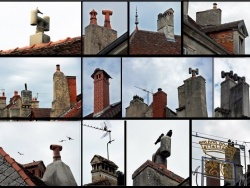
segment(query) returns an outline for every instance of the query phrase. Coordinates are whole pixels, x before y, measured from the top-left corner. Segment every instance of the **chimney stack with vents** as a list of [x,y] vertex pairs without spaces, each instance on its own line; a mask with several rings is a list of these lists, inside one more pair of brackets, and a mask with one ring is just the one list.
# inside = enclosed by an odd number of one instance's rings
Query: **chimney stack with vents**
[[3,89],[2,94],[2,96],[0,96],[0,109],[2,109],[6,107],[6,101],[5,92]]
[[154,118],[161,117],[166,117],[166,112],[167,98],[167,94],[163,91],[162,90],[160,87],[157,92],[153,94],[153,116]]

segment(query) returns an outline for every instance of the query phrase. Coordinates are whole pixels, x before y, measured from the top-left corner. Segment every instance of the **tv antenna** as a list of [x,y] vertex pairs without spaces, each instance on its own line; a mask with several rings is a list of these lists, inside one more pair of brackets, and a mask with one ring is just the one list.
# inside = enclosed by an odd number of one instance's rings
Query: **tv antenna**
[[102,122],[101,124],[101,128],[93,126],[87,125],[88,124],[83,124],[83,126],[84,126],[95,129],[107,132],[103,134],[101,138],[101,139],[107,136],[108,134],[109,136],[109,140],[107,144],[107,157],[109,161],[109,155],[108,144],[112,144],[110,143],[114,141],[115,140],[111,140],[111,132],[110,128],[112,127],[109,121],[105,120],[107,121]]
[[153,92],[151,92],[145,89],[135,86],[133,86],[145,92],[147,92],[147,103],[149,106],[149,94],[152,94],[153,96]]

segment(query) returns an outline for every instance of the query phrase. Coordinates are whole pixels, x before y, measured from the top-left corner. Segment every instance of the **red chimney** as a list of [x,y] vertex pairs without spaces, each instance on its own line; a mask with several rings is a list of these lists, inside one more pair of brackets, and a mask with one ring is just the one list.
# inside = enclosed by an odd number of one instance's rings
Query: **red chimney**
[[110,105],[109,98],[109,78],[111,78],[105,71],[98,68],[97,68],[91,76],[94,80],[94,114],[95,114],[101,111]]
[[72,105],[76,103],[77,99],[77,95],[76,82],[76,77],[74,76],[66,76],[67,81],[69,90],[70,98],[70,104]]
[[107,29],[111,29],[110,19],[110,15],[111,16],[113,12],[110,10],[102,10],[102,14],[105,15],[104,27],[109,28]]
[[90,15],[90,24],[98,25],[97,24],[97,18],[96,17],[97,13],[94,9],[89,13]]
[[159,91],[154,94],[153,95],[153,117],[166,117],[166,112],[167,98],[167,94],[165,92],[164,93],[160,87],[158,90]]
[[56,66],[56,72],[60,72],[60,65],[58,63]]
[[62,150],[62,146],[58,145],[50,145],[50,149],[53,150],[53,157],[54,161],[60,160],[61,159],[60,152]]

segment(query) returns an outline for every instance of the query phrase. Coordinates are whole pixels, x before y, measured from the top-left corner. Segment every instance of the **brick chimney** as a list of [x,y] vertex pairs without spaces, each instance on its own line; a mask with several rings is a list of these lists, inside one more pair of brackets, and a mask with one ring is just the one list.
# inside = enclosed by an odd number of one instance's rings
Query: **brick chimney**
[[165,38],[166,37],[168,41],[175,42],[174,29],[174,10],[171,8],[167,10],[162,14],[163,13],[158,14],[157,27],[157,31],[165,34]]
[[0,95],[0,109],[2,109],[6,107],[6,100],[5,93],[3,90],[2,95],[1,97]]
[[166,117],[166,112],[167,98],[167,94],[163,91],[162,90],[160,87],[157,92],[153,94],[153,116],[154,118],[159,117]]
[[70,104],[71,106],[75,104],[77,100],[77,96],[76,81],[76,76],[66,76],[68,84],[70,99]]
[[109,96],[109,78],[111,78],[111,76],[105,71],[98,68],[97,68],[91,76],[94,80],[94,116],[101,112],[107,107],[110,105]]

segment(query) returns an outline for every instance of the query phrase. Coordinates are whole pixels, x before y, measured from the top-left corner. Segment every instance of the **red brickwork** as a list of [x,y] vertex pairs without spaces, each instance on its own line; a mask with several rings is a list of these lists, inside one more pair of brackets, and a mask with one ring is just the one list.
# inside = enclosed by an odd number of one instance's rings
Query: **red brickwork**
[[166,112],[167,98],[167,94],[159,89],[158,88],[158,92],[154,94],[153,95],[153,117],[166,117]]
[[227,50],[228,52],[233,53],[234,53],[234,48],[233,31],[231,30],[229,31],[223,31],[211,33],[209,33],[209,36],[215,40],[215,42],[219,44]]
[[71,106],[75,104],[77,101],[77,96],[76,81],[76,77],[74,76],[66,76],[68,84],[70,98],[70,102]]

